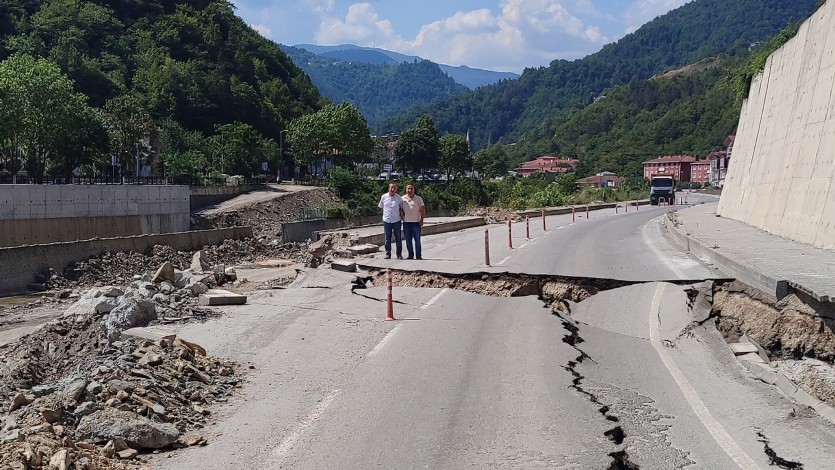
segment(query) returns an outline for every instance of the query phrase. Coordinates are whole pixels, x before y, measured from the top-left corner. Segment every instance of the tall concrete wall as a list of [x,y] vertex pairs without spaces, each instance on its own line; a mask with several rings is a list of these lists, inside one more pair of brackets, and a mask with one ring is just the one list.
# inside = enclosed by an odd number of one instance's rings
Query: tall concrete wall
[[835,116],[835,1],[828,1],[802,26],[796,36],[768,58],[763,74],[753,81],[749,95],[742,109],[730,166],[718,209],[718,215],[739,220],[778,235],[827,249],[835,249]]
[[82,241],[0,248],[0,266],[3,270],[3,274],[0,278],[0,294],[25,292],[29,283],[33,283],[35,274],[44,272],[51,267],[60,273],[69,264],[87,259],[108,252],[130,252],[147,253],[156,245],[167,245],[179,251],[193,251],[207,245],[219,245],[226,239],[238,239],[251,238],[253,234],[251,227],[234,227],[222,229],[115,238],[108,238]]
[[116,237],[158,233],[168,233],[188,231],[190,227],[190,194],[188,186],[81,185],[0,185],[0,247],[79,240],[97,237]]

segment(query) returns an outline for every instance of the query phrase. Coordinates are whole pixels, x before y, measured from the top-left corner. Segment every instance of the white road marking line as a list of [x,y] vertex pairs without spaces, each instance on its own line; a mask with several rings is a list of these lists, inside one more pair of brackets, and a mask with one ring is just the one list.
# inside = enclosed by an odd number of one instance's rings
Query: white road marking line
[[660,305],[666,285],[658,283],[649,314],[650,324],[650,341],[654,348],[695,414],[716,442],[733,461],[742,469],[760,469],[757,464],[737,443],[717,420],[715,419],[688,380],[678,367],[659,341],[659,323]]
[[443,295],[448,291],[448,288],[444,288],[439,292],[425,304],[424,305],[419,308],[421,309],[426,309],[433,304]]
[[306,432],[319,418],[337,397],[341,393],[341,389],[336,389],[316,405],[309,415],[302,421],[299,424],[296,430],[286,437],[279,446],[274,449],[273,456],[279,458],[285,456]]
[[509,255],[496,264],[498,265],[502,265],[512,257],[510,257]]
[[378,353],[390,340],[394,335],[402,326],[402,324],[394,327],[367,355],[366,358],[372,357]]
[[649,226],[649,222],[643,226],[642,233],[642,237],[645,243],[667,267],[673,271],[680,279],[687,279],[688,277],[686,274],[669,261],[669,257],[663,254],[655,245],[651,240],[648,234],[647,230]]
[[523,248],[529,244],[529,241],[528,243],[522,244],[522,245],[518,247],[518,249],[522,249]]

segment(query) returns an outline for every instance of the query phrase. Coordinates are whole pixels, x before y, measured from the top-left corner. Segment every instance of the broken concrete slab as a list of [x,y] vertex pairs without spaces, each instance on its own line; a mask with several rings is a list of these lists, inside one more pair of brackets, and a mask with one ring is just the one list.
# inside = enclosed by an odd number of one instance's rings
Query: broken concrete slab
[[761,366],[759,370],[755,375],[762,381],[769,384],[774,384],[779,376],[780,374],[766,366]]
[[780,390],[788,396],[791,397],[797,392],[798,388],[792,381],[782,374],[778,374],[778,377],[775,383]]
[[732,352],[736,355],[740,355],[750,353],[757,353],[758,351],[757,347],[751,343],[729,343],[729,346]]
[[769,363],[770,359],[768,355],[764,349],[755,341],[747,334],[743,334],[740,338],[739,343],[749,343],[753,345],[757,348],[757,352],[762,359],[764,363]]
[[356,256],[360,255],[376,253],[380,250],[380,246],[372,244],[363,244],[359,245],[353,246],[347,248],[347,251],[351,253],[352,255]]
[[834,424],[835,424],[835,409],[823,402],[821,402],[813,408],[820,416]]
[[356,263],[348,260],[336,260],[331,263],[331,268],[335,270],[346,272],[357,272],[357,267]]
[[743,360],[755,363],[765,363],[760,356],[756,353],[746,353],[744,354],[736,356],[740,359],[738,360]]
[[821,402],[817,398],[813,397],[805,391],[798,388],[796,392],[792,395],[792,399],[794,399],[798,404],[812,408],[814,408]]
[[199,305],[206,306],[238,305],[242,305],[246,303],[247,299],[247,296],[241,294],[237,294],[227,290],[219,289],[211,289],[205,293],[200,295],[198,301]]
[[125,330],[121,332],[121,339],[125,340],[128,338],[136,338],[156,342],[162,339],[166,339],[172,341],[176,338],[176,334],[174,330],[166,327],[158,326],[153,326],[151,327],[138,327]]

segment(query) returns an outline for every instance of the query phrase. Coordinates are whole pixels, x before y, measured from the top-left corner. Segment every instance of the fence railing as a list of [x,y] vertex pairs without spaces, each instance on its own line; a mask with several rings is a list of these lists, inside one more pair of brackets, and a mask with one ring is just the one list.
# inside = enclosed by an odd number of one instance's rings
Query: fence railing
[[267,181],[263,178],[236,178],[233,183],[227,182],[226,178],[211,178],[177,177],[173,178],[153,177],[142,177],[128,176],[124,177],[98,176],[91,177],[85,176],[75,176],[49,175],[38,177],[33,176],[19,175],[15,178],[8,175],[0,175],[0,184],[21,184],[76,185],[174,185],[207,186],[252,185],[264,185]]

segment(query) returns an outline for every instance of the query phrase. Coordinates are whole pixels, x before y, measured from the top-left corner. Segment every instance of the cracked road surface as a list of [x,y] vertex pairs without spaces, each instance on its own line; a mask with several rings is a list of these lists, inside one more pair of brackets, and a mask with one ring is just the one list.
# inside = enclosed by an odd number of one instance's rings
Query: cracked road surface
[[[326,270],[309,270],[287,289],[253,293],[248,305],[228,310],[224,317],[202,324],[183,325],[178,334],[204,345],[210,352],[254,365],[247,385],[228,407],[216,410],[217,424],[204,430],[210,445],[156,457],[155,468],[227,468],[350,469],[363,468],[660,468],[832,468],[835,454],[835,428],[812,413],[798,408],[775,388],[756,380],[737,362],[707,316],[710,311],[693,305],[689,287],[662,282],[645,282],[600,292],[579,303],[570,302],[570,314],[550,311],[536,296],[498,298],[445,288],[395,288],[395,322],[385,322],[385,287],[379,285],[351,294],[352,275]],[[549,218],[552,234],[532,233],[533,242],[510,253],[505,267],[492,270],[606,277],[646,281],[710,277],[716,273],[679,253],[656,232],[660,208],[617,216],[592,213],[592,220],[557,229],[566,216]],[[425,239],[430,260],[416,266],[394,261],[393,267],[454,272],[478,271],[482,246],[483,228]]]

